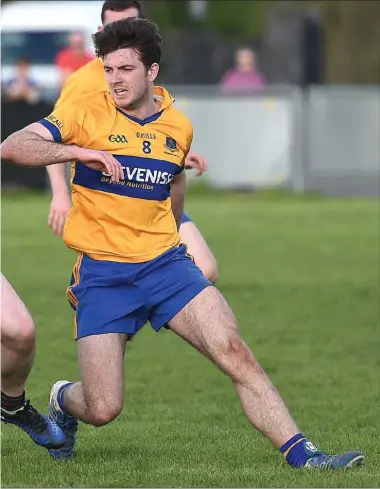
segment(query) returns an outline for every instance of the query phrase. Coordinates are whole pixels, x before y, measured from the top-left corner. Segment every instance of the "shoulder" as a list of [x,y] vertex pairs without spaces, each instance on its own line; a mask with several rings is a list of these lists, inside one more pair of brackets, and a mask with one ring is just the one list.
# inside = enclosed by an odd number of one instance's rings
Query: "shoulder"
[[175,105],[171,105],[168,109],[168,115],[173,122],[181,128],[181,130],[187,134],[193,132],[193,126],[191,121],[182,111],[175,107]]
[[193,126],[189,118],[181,111],[172,105],[166,109],[166,113],[164,121],[163,121],[167,127],[166,127],[164,132],[169,136],[169,139],[174,139],[174,140],[182,150],[185,155],[187,154],[190,148],[193,138]]
[[99,58],[93,58],[91,57],[88,62],[71,75],[72,76],[76,74],[79,74],[79,76],[83,76],[89,73],[99,73],[99,72],[103,74],[103,61]]
[[81,84],[84,82],[88,84],[88,85],[92,85],[97,80],[92,78],[93,76],[97,77],[103,75],[103,61],[99,58],[95,58],[90,61],[72,73],[68,78],[66,83],[72,83],[76,84],[77,83]]

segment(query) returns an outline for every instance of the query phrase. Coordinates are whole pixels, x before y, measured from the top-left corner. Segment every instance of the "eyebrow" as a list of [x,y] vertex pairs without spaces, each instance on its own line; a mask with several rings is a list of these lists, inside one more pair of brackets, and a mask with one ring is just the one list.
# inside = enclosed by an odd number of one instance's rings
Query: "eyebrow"
[[113,67],[106,64],[104,64],[104,68],[107,69],[111,69],[116,68],[120,69],[127,68],[135,68],[135,66],[130,64],[121,65]]

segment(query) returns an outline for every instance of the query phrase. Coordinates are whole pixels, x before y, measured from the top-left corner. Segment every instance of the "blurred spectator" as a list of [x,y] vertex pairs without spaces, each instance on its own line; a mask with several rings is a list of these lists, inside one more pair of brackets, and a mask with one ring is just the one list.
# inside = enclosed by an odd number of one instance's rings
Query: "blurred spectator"
[[235,67],[227,71],[223,76],[220,82],[220,86],[222,93],[245,93],[250,92],[264,88],[265,84],[264,76],[256,69],[256,55],[250,48],[242,47],[237,50],[235,54]]
[[58,52],[55,61],[56,67],[60,70],[61,78],[62,87],[69,75],[93,59],[92,55],[86,51],[85,44],[85,39],[83,33],[79,32],[70,34],[69,38],[68,47],[65,48]]
[[4,91],[5,100],[14,101],[25,101],[29,103],[36,103],[39,98],[39,89],[37,85],[30,76],[30,64],[28,58],[22,57],[17,62],[15,66],[15,75],[5,84]]

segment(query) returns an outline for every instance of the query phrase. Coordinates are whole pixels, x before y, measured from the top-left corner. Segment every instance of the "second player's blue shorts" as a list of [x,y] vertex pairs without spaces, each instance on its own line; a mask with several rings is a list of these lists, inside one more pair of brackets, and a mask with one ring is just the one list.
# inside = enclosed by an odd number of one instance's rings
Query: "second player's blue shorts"
[[189,215],[185,212],[183,212],[181,223],[182,224],[189,222],[193,222],[192,221]]
[[67,296],[72,307],[76,310],[75,327],[75,338],[108,333],[125,333],[133,337],[148,320],[155,331],[159,330],[204,289],[212,284],[205,277],[186,252],[185,245],[180,245],[155,259],[145,263],[126,263],[94,260],[85,255],[80,255],[74,268],[70,287],[67,291]]

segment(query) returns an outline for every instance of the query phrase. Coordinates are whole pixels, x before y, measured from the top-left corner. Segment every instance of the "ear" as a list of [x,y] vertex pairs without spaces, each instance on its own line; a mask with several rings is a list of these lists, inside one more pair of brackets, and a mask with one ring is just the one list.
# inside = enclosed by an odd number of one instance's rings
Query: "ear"
[[148,74],[148,78],[150,82],[154,82],[158,75],[159,71],[159,66],[157,63],[153,63],[147,73]]
[[98,32],[102,31],[103,30],[103,26],[101,25],[102,26],[98,26]]

